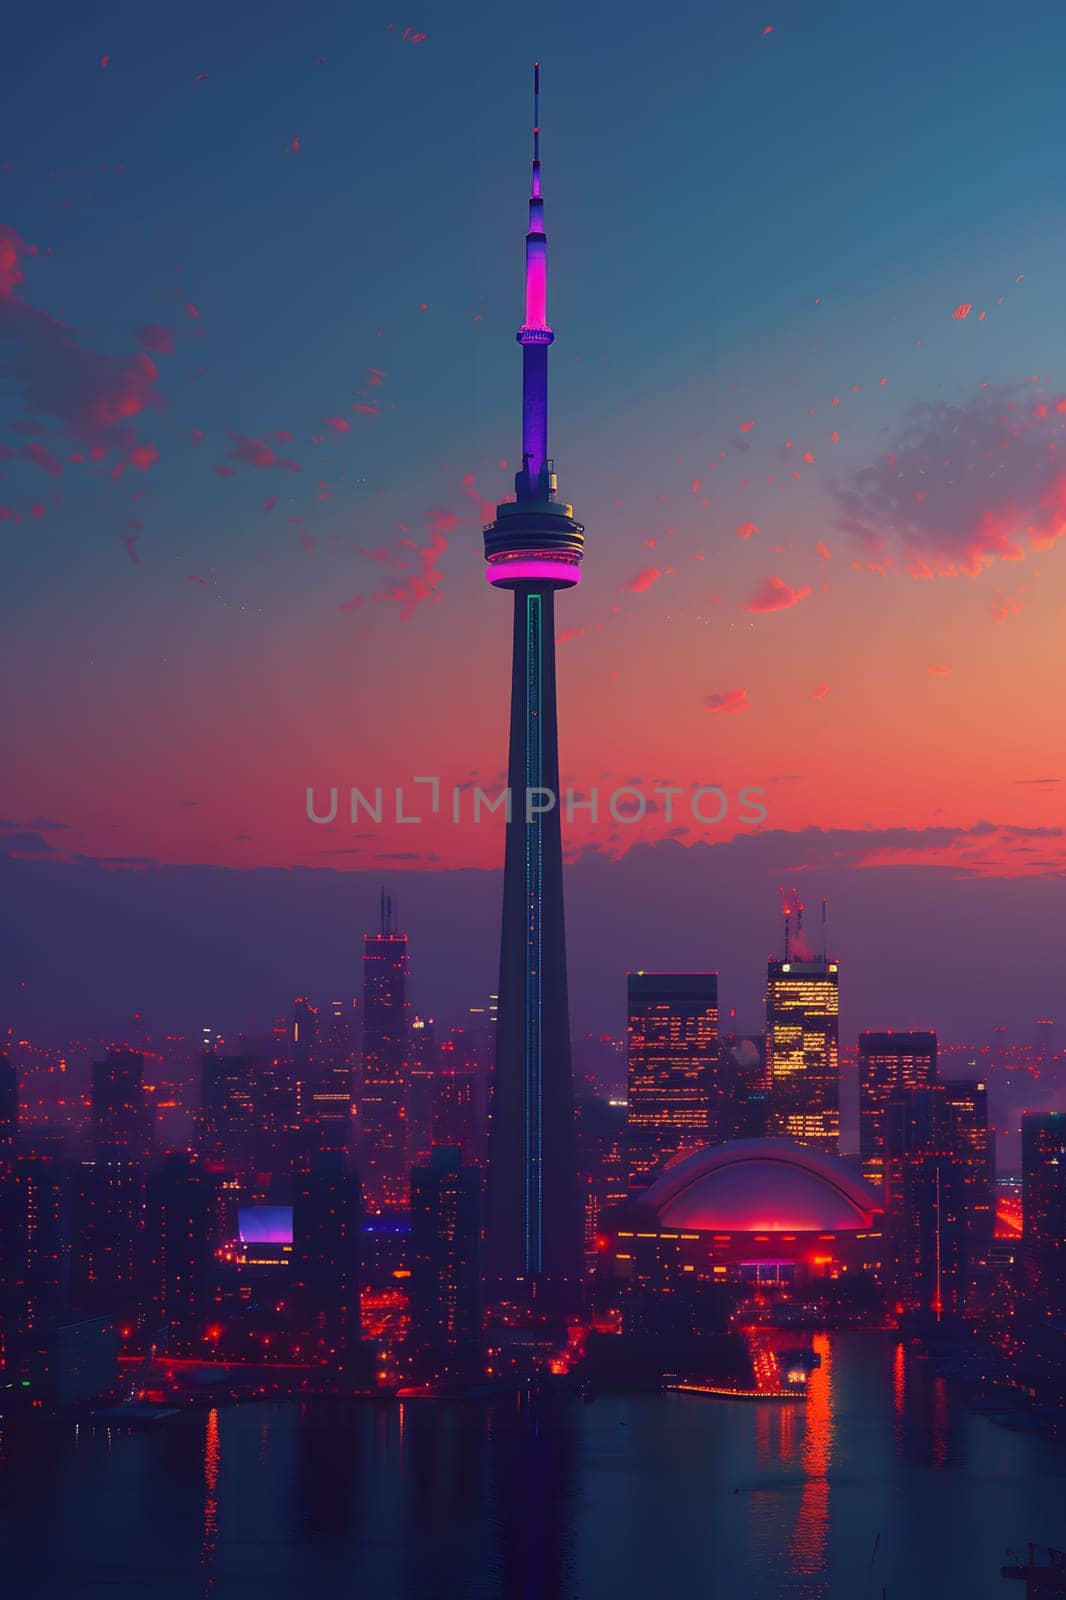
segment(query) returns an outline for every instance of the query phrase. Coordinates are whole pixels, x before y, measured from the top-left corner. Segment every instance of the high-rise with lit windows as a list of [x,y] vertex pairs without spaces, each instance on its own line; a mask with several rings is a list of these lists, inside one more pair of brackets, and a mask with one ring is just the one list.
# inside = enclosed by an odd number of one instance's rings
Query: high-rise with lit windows
[[144,1081],[144,1059],[141,1052],[123,1049],[109,1050],[106,1060],[92,1064],[91,1106],[94,1147],[97,1157],[103,1160],[133,1162],[146,1160],[151,1151],[153,1142],[152,1111],[146,1096]]
[[823,956],[818,958],[769,960],[766,996],[766,1052],[771,1101],[771,1133],[836,1154],[839,1136],[839,965]]
[[680,1153],[712,1142],[719,1053],[718,984],[716,973],[634,973],[627,975],[628,1012],[628,1107],[627,1118],[628,1184],[631,1194],[646,1188],[664,1163]]
[[1025,1113],[1022,1118],[1023,1223],[1023,1263],[1031,1296],[1054,1315],[1066,1315],[1066,1111],[1045,1113]]
[[441,1145],[433,1148],[428,1164],[413,1169],[411,1193],[411,1338],[418,1367],[439,1373],[464,1374],[477,1367],[480,1335],[480,1170],[464,1163],[459,1148]]
[[859,1112],[860,1124],[860,1159],[863,1177],[872,1184],[882,1185],[884,1180],[884,1153],[887,1110],[892,1094],[902,1090],[932,1085],[937,1079],[937,1038],[935,1032],[862,1032],[858,1045]]
[[410,1045],[407,981],[409,968],[407,935],[397,931],[391,902],[383,896],[380,930],[364,937],[363,974],[363,1057],[361,1127],[363,1195],[368,1212],[405,1210],[408,1202],[406,1125]]

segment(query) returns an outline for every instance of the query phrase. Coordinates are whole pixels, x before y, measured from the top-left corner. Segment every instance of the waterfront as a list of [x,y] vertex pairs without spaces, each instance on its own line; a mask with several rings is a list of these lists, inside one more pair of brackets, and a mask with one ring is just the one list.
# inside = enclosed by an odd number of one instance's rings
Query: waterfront
[[0,1469],[0,1537],[10,1600],[53,1594],[80,1600],[115,1594],[181,1600],[194,1596],[352,1596],[362,1600],[602,1600],[670,1594],[855,1600],[1011,1597],[1018,1590],[998,1576],[1009,1546],[1066,1543],[1066,1452],[1043,1438],[1007,1430],[967,1411],[962,1393],[891,1334],[815,1336],[822,1358],[805,1405],[728,1401],[696,1395],[602,1395],[589,1405],[570,1395],[539,1400],[261,1403],[190,1411],[141,1430],[52,1423],[6,1432]]

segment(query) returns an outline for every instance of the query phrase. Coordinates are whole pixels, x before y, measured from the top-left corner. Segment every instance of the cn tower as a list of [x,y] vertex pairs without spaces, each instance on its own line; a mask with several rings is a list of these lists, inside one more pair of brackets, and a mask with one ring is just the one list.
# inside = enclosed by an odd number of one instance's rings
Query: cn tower
[[510,804],[506,833],[498,1020],[491,1106],[490,1159],[485,1248],[486,1277],[499,1296],[533,1295],[547,1307],[563,1307],[577,1296],[582,1266],[582,1235],[578,1208],[563,896],[555,658],[555,594],[578,584],[585,534],[570,505],[560,502],[547,436],[548,351],[554,337],[546,316],[547,256],[540,177],[539,64],[534,67],[533,161],[526,253],[524,321],[516,336],[522,350],[522,463],[515,477],[515,499],[498,505],[495,520],[483,530],[488,583],[514,594],[514,613],[508,777]]

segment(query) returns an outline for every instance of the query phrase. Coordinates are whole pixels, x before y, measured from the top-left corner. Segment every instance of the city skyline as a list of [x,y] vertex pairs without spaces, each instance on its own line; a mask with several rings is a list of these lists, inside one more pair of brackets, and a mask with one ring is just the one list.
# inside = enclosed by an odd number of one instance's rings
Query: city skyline
[[[10,574],[10,742],[0,806],[0,1538],[15,1585],[73,1595],[105,1588],[591,1600],[710,1588],[722,1595],[992,1597],[1007,1579],[1066,1596],[1066,1109],[1061,619],[1066,615],[1066,372],[1055,345],[1066,231],[1054,207],[1059,11],[865,10],[820,0],[758,19],[742,5],[500,14],[475,0],[409,20],[266,1],[253,20],[191,0],[179,26],[120,5],[15,19],[0,72],[13,149],[0,148],[0,527]],[[523,299],[515,299],[518,173],[531,156]]]
[[[507,710],[479,664],[506,656],[508,628],[475,569],[479,537],[516,468],[507,346],[519,311],[502,228],[527,119],[496,61],[547,58],[558,174],[554,317],[567,338],[557,406],[563,483],[599,536],[595,578],[569,597],[558,644],[565,785],[721,785],[732,806],[717,828],[653,814],[638,827],[563,820],[577,923],[610,940],[649,845],[667,878],[702,878],[708,901],[722,884],[818,874],[853,948],[917,940],[915,898],[960,972],[1007,948],[1013,1022],[1046,1012],[1063,869],[1056,632],[1066,595],[1049,478],[1066,379],[1047,352],[1065,241],[1042,199],[1054,177],[1043,80],[1063,19],[1046,6],[1043,31],[1001,17],[997,35],[1034,101],[1028,121],[967,115],[987,67],[981,35],[905,6],[897,32],[818,4],[793,21],[695,13],[675,30],[632,15],[610,35],[552,5],[538,18],[538,46],[514,17],[482,30],[464,7],[416,39],[368,20],[329,26],[268,7],[271,24],[247,59],[225,19],[169,57],[154,34],[87,54],[71,37],[55,41],[47,59],[65,109],[44,127],[29,75],[9,84],[11,111],[36,138],[4,167],[2,493],[15,612],[8,640],[22,683],[3,802],[0,884],[24,913],[21,961],[32,1000],[47,956],[72,1016],[78,1014],[77,906],[110,896],[152,922],[167,974],[200,992],[197,950],[171,946],[169,901],[192,896],[203,924],[232,915],[258,937],[247,903],[280,892],[292,926],[314,922],[321,891],[295,879],[336,873],[354,906],[394,877],[420,947],[446,941],[446,905],[499,866],[499,826],[315,826],[306,819],[306,788],[394,786],[435,772],[443,785],[501,782]],[[350,105],[393,133],[386,162],[347,162]],[[804,172],[835,175],[809,203],[779,157],[798,124]],[[975,122],[965,158],[983,181],[965,184],[945,127]],[[960,1033],[969,982],[943,973],[948,1026]],[[626,112],[650,96],[655,113],[638,141],[620,137]],[[764,824],[741,824],[736,796],[763,788]],[[632,948],[623,965],[671,966],[668,948]],[[357,738],[347,727],[349,686],[368,683]],[[908,14],[930,44],[917,65],[905,53]],[[882,165],[891,138],[922,160]],[[133,993],[113,1000],[119,1010],[170,1003]],[[49,317],[73,329],[68,344],[47,342]],[[916,115],[893,90],[904,61]],[[104,917],[112,970],[129,966]],[[813,108],[801,86],[813,72],[826,90]],[[422,156],[440,140],[448,182]],[[40,58],[30,20],[20,59]],[[910,1025],[935,1020],[923,995]],[[450,239],[428,264],[424,239]]]

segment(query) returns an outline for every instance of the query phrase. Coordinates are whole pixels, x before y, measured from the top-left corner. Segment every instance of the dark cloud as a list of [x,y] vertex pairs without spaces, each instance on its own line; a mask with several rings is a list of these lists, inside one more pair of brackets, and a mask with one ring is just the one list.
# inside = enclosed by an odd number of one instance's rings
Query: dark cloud
[[975,573],[996,560],[1022,560],[1026,548],[1047,549],[1066,531],[1066,398],[1044,398],[1029,386],[980,388],[965,404],[921,403],[911,408],[904,426],[880,459],[833,488],[841,513],[836,526],[856,537],[865,546],[870,564],[886,572],[898,562],[915,578]]
[[[829,948],[841,960],[842,1039],[865,1027],[938,1026],[947,1038],[980,1038],[985,1026],[1052,1014],[1062,985],[1057,935],[1064,909],[1063,857],[1052,849],[992,876],[979,860],[963,863],[956,849],[1002,849],[998,835],[945,827],[927,829],[767,830],[720,842],[638,844],[619,860],[594,846],[575,854],[566,878],[571,1000],[574,1031],[624,1032],[625,971],[639,966],[669,970],[719,966],[723,1007],[736,1008],[739,1031],[759,1026],[767,960],[780,935],[779,885],[798,881],[809,904],[828,897]],[[139,1009],[156,1025],[191,1030],[209,1013],[222,1027],[273,1016],[296,992],[343,993],[357,979],[356,936],[375,925],[383,870],[411,939],[413,993],[425,1013],[456,1017],[497,987],[501,877],[494,871],[421,869],[412,863],[378,861],[364,869],[320,866],[311,871],[132,865],[44,856],[0,859],[0,960],[28,980],[17,1023],[59,1040],[98,1030]]]
[[0,849],[8,853],[12,852],[36,855],[53,854],[55,847],[42,837],[41,833],[34,831],[21,831],[0,837]]

